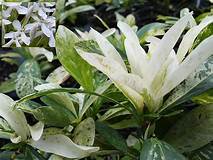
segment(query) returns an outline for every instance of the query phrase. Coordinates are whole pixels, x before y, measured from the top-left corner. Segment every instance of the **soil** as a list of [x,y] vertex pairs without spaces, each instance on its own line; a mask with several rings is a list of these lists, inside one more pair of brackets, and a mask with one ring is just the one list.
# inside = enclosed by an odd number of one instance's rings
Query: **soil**
[[4,81],[9,77],[10,73],[16,72],[17,70],[17,66],[15,65],[11,65],[5,62],[0,60],[0,83]]

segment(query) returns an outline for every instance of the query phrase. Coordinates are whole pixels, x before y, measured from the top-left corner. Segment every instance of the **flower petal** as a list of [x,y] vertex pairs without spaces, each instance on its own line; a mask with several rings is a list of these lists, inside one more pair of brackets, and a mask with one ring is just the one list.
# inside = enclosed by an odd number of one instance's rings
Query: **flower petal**
[[14,40],[12,39],[7,43],[2,46],[3,47],[10,47],[14,42]]
[[48,37],[50,37],[52,33],[50,29],[43,23],[41,25],[41,29],[44,34]]
[[44,19],[48,18],[47,17],[46,13],[40,8],[39,7],[38,14],[38,15],[42,17]]
[[53,34],[52,32],[49,38],[49,43],[48,43],[50,47],[55,47],[55,39]]
[[12,22],[6,19],[2,19],[2,24],[4,25],[8,25],[12,23]]
[[15,32],[9,32],[10,33],[6,33],[4,36],[5,39],[12,38],[14,37]]
[[12,23],[13,27],[18,31],[20,31],[22,28],[21,24],[18,20],[14,20]]
[[29,45],[31,40],[29,36],[28,38],[24,32],[21,32],[21,40],[27,45]]
[[7,8],[7,9],[2,11],[2,14],[3,18],[7,19],[7,18],[11,16],[11,14],[12,8]]
[[16,8],[17,12],[21,15],[24,15],[28,13],[28,8],[25,7],[20,5],[21,6],[17,6]]

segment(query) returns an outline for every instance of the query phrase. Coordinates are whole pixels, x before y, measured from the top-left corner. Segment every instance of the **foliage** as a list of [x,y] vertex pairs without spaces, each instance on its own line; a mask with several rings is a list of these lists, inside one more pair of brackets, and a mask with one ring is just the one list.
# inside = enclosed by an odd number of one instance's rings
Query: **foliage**
[[[194,18],[189,9],[182,9],[179,17],[169,16],[159,16],[157,22],[149,23],[141,27],[137,26],[139,22],[134,10],[144,2],[142,1],[121,0],[110,1],[95,0],[87,1],[64,0],[56,2],[56,20],[58,25],[55,37],[55,48],[43,48],[39,47],[17,48],[5,50],[0,55],[0,66],[2,63],[2,74],[8,69],[3,67],[6,64],[15,68],[0,85],[0,130],[1,146],[0,159],[15,159],[19,160],[30,159],[49,160],[88,159],[102,160],[106,159],[121,160],[183,160],[187,159],[198,160],[212,159],[212,144],[213,140],[212,119],[213,112],[212,93],[213,85],[212,81],[213,61],[213,34],[212,30],[213,18],[209,11]],[[79,15],[87,11],[99,12],[101,7],[111,12],[116,17],[118,29],[99,15],[95,15],[103,28],[92,24],[93,28],[87,29],[77,26]],[[163,1],[162,4],[169,4],[169,1]],[[22,2],[23,9],[28,8]],[[26,13],[19,18],[26,18]],[[21,24],[26,22],[20,20]]]

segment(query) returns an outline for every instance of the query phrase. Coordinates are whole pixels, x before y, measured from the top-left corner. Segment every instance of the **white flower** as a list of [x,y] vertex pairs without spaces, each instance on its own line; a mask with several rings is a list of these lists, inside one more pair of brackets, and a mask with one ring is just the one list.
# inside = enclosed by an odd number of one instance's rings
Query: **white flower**
[[137,36],[130,26],[123,22],[118,22],[118,26],[126,38],[125,41],[125,48],[129,64],[131,68],[131,72],[128,72],[124,62],[118,52],[106,38],[96,31],[92,29],[90,32],[93,34],[94,40],[98,43],[103,55],[101,55],[94,53],[89,53],[76,48],[81,57],[93,66],[108,76],[114,83],[134,105],[141,112],[145,103],[151,113],[158,110],[163,101],[163,97],[178,85],[185,79],[202,63],[210,56],[212,55],[213,45],[213,35],[207,38],[186,56],[189,51],[190,50],[195,39],[204,27],[213,22],[213,16],[205,18],[199,25],[193,27],[185,34],[176,54],[173,49],[184,30],[187,27],[188,23],[193,23],[194,19],[190,13],[189,13],[176,22],[165,34],[161,40],[155,37],[148,38],[150,42],[148,55],[141,46]]
[[2,19],[2,24],[4,25],[8,25],[12,23],[12,22],[6,19]]
[[33,7],[33,12],[38,12],[38,15],[44,19],[46,19],[49,15],[49,13],[51,13],[55,11],[55,8],[51,8],[55,6],[55,4],[53,1],[52,3],[48,2],[44,2],[38,3],[34,2],[33,4],[34,8]]
[[8,2],[7,3],[3,3],[3,5],[9,7],[5,10],[3,10],[2,14],[4,18],[7,18],[11,16],[11,13],[14,8],[18,13],[18,14],[23,15],[27,14],[28,10],[29,9],[21,5],[21,3],[15,2],[16,3]]
[[7,33],[4,35],[4,39],[10,39],[9,42],[2,46],[5,47],[10,47],[14,42],[16,45],[16,47],[21,47],[21,44],[24,43],[27,45],[31,44],[30,43],[30,37],[27,37],[24,31],[23,30],[23,29],[20,22],[18,20],[14,20],[12,24],[14,28],[17,31],[15,32],[11,32]]
[[34,14],[33,18],[35,21],[35,22],[27,24],[25,27],[26,32],[29,33],[30,31],[31,39],[32,39],[42,35],[42,34],[46,35],[49,39],[49,46],[51,47],[55,47],[55,40],[54,36],[56,23],[55,25],[55,17],[51,16],[49,16],[45,19],[39,19],[39,17],[35,15]]

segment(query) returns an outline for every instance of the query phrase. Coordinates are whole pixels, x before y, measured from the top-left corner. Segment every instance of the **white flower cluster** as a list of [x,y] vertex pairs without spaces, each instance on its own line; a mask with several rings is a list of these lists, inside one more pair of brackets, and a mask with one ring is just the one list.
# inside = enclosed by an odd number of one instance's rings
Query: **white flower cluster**
[[[12,2],[7,2],[3,3],[2,19],[2,23],[3,33],[6,32],[4,35],[4,40],[7,40],[7,43],[2,46],[5,47],[9,47],[13,44],[17,45],[16,46],[16,47],[20,47],[24,44],[28,46],[32,43],[34,39],[40,37],[44,37],[48,38],[48,41],[49,47],[55,47],[55,42],[54,35],[56,28],[56,20],[54,16],[53,15],[55,11],[55,3],[53,2],[30,2],[26,3]],[[18,17],[14,17],[13,11],[17,11]],[[8,33],[6,27],[10,29]],[[13,29],[11,31],[11,25]],[[32,46],[35,47],[37,46]]]

